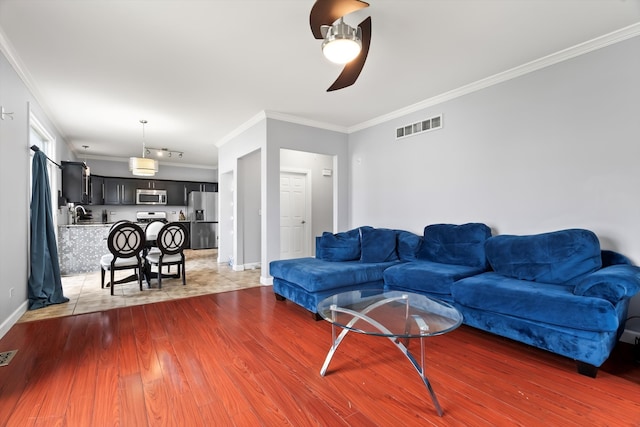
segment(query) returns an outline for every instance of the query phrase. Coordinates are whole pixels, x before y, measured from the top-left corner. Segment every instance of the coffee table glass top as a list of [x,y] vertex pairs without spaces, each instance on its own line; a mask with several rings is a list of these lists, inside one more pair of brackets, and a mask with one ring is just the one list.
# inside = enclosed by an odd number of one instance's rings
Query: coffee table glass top
[[457,309],[445,302],[419,294],[402,291],[385,291],[381,289],[375,290],[361,290],[344,292],[328,297],[320,302],[317,307],[317,311],[322,317],[335,325],[352,331],[369,335],[404,338],[414,338],[438,335],[446,333],[456,328],[461,324],[463,317]]

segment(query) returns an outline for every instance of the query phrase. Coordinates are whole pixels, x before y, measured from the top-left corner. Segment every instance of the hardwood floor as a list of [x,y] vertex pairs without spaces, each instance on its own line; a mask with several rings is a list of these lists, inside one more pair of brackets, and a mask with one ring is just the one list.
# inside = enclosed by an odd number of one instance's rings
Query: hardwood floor
[[0,425],[7,426],[268,426],[279,425],[306,426],[493,426],[497,425],[550,426],[640,426],[640,366],[634,363],[627,346],[620,346],[594,379],[576,374],[574,361],[463,326],[452,333],[428,339],[427,372],[445,413],[443,418],[437,416],[425,387],[408,362],[387,339],[350,334],[340,346],[325,377],[318,374],[330,345],[330,324],[311,320],[309,313],[289,302],[276,302],[271,287],[256,288],[16,324],[0,341],[0,351],[20,349],[9,366],[0,367]]

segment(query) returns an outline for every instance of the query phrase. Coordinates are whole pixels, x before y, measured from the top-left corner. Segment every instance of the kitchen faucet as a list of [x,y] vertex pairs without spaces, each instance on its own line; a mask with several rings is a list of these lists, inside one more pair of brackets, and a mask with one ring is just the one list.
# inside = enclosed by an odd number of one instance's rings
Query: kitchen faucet
[[77,223],[78,215],[78,208],[82,210],[83,214],[87,215],[86,214],[86,211],[84,207],[80,205],[76,205],[75,207],[70,207],[70,208],[72,215],[73,224],[75,224]]

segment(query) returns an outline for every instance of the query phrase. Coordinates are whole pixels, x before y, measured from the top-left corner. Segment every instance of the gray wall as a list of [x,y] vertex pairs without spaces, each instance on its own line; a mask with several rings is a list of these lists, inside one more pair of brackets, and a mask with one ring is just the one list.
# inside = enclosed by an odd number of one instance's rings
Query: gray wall
[[238,233],[241,237],[243,241],[242,247],[243,251],[241,255],[242,263],[246,267],[260,264],[261,260],[261,150],[257,150],[243,157],[238,160],[238,211],[242,213],[238,215],[239,227]]
[[[350,135],[351,174],[350,179],[350,222],[352,226],[365,224],[407,229],[421,234],[425,225],[441,222],[458,223],[481,221],[492,227],[494,234],[530,234],[574,227],[591,228],[599,237],[603,248],[619,251],[640,263],[640,200],[638,196],[640,143],[640,37],[636,37],[398,119]],[[395,128],[440,113],[444,115],[444,128],[395,141]],[[640,315],[640,297],[632,300],[632,312]]]
[[[29,188],[30,155],[29,144],[29,110],[56,140],[56,153],[52,156],[55,161],[69,156],[69,151],[66,144],[28,89],[2,53],[0,56],[0,105],[8,112],[13,112],[13,119],[0,120],[0,235],[3,242],[0,257],[0,269],[2,276],[0,283],[0,337],[4,334],[26,309],[27,305],[28,257],[28,248],[30,211]],[[58,184],[54,191],[55,195],[60,188],[61,176],[59,170],[54,178]],[[10,297],[10,288],[14,288],[14,296]]]

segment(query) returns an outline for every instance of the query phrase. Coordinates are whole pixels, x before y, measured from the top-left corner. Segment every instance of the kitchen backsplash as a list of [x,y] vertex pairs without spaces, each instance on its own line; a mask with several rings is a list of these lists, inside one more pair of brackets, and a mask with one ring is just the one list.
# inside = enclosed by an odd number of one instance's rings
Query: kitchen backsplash
[[[181,209],[186,216],[186,207],[182,206],[165,206],[157,207],[140,205],[120,206],[87,205],[85,208],[87,211],[91,210],[92,216],[94,222],[102,222],[103,209],[107,211],[107,222],[112,223],[121,220],[135,221],[137,211],[161,212],[166,212],[167,220],[171,222],[179,220],[179,214]],[[58,225],[66,225],[70,223],[67,207],[58,210]]]

